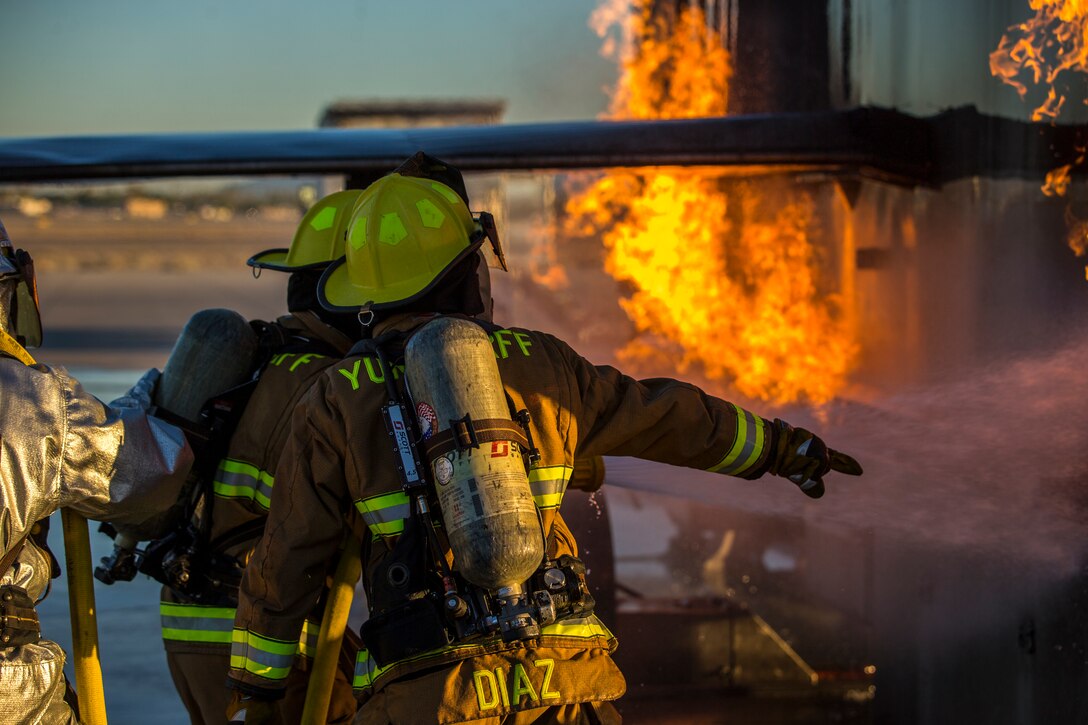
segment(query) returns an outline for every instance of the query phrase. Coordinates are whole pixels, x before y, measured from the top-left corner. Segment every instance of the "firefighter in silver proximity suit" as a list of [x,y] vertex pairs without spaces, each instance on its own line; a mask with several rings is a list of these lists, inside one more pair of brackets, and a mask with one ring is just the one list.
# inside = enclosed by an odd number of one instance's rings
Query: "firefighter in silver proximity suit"
[[62,369],[37,364],[25,348],[40,345],[41,331],[31,257],[23,250],[16,250],[0,223],[0,504],[0,602],[5,614],[0,632],[0,712],[5,723],[75,723],[78,719],[66,699],[63,649],[40,635],[34,605],[46,592],[57,565],[46,545],[47,517],[59,508],[70,508],[86,517],[134,526],[168,507],[177,497],[193,458],[182,431],[147,414],[158,371],[147,373],[127,395],[108,406],[87,392]]

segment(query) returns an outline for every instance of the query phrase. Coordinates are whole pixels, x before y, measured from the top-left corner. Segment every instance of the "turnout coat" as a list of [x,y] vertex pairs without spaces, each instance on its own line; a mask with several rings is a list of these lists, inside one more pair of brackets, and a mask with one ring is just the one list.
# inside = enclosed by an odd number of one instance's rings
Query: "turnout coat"
[[[234,633],[231,676],[238,688],[269,697],[282,687],[301,624],[319,594],[354,514],[366,525],[363,546],[363,582],[370,593],[373,574],[403,530],[409,511],[381,410],[387,399],[385,376],[401,377],[403,368],[384,369],[376,356],[352,355],[325,370],[299,405],[277,472],[268,526],[245,572]],[[530,487],[542,518],[550,558],[577,553],[577,543],[558,511],[576,459],[600,455],[630,456],[750,478],[763,474],[770,454],[771,425],[754,414],[673,379],[635,380],[610,367],[593,365],[557,338],[541,332],[512,328],[489,332],[503,384],[515,410],[530,411],[532,437],[542,456],[529,472]],[[563,620],[543,628],[540,638],[504,644],[499,637],[461,642],[379,667],[365,650],[358,657],[354,686],[364,708],[381,708],[394,721],[460,722],[541,707],[614,700],[626,691],[623,678],[610,656],[618,644],[606,626],[593,616]],[[375,336],[393,330],[410,331],[430,318],[404,316],[390,320]]]

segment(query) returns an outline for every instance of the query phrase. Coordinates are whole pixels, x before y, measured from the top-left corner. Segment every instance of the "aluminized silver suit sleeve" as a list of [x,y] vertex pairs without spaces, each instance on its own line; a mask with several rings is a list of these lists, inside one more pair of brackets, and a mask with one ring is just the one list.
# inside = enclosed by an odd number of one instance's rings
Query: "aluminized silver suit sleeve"
[[30,367],[4,357],[0,361],[0,546],[4,553],[28,533],[34,522],[67,505],[89,518],[137,523],[170,506],[176,499],[192,461],[192,452],[180,430],[146,414],[146,403],[136,395],[127,407],[109,407],[87,392],[62,369],[51,369],[41,364]]
[[127,395],[107,406],[87,392],[61,369],[53,373],[65,383],[68,399],[60,507],[68,506],[87,517],[128,526],[138,525],[171,507],[177,499],[193,462],[193,453],[182,431],[178,428],[146,413],[151,404],[151,392],[159,375],[158,370],[149,370]]

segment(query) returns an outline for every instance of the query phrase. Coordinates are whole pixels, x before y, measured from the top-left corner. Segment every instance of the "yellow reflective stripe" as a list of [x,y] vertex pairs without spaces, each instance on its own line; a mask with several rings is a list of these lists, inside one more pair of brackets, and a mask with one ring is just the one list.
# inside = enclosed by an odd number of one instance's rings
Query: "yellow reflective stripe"
[[540,509],[548,509],[557,508],[561,505],[566,486],[574,472],[572,467],[559,465],[534,468],[530,469],[528,476],[530,487],[536,506]]
[[228,607],[216,607],[201,605],[160,602],[160,613],[162,637],[166,640],[224,644],[230,645],[232,639],[231,634],[236,610]]
[[357,655],[352,685],[353,689],[360,690],[370,687],[375,679],[381,674],[389,669],[394,665],[379,667],[370,656],[368,651],[364,648],[359,651]]
[[218,631],[200,630],[180,629],[163,627],[161,631],[163,640],[205,643],[229,645],[231,642],[231,636],[229,631]]
[[528,477],[530,483],[544,480],[557,479],[568,481],[573,473],[573,468],[568,466],[549,466],[543,467],[533,468],[529,470]]
[[406,494],[402,490],[379,495],[356,501],[356,505],[361,513],[369,513],[396,506],[406,504],[409,502]]
[[387,536],[398,534],[404,530],[405,521],[410,512],[410,506],[408,496],[402,491],[396,491],[355,501],[356,508],[362,515],[364,521],[374,535]]
[[304,621],[299,642],[299,652],[304,656],[311,659],[315,658],[320,627],[320,623],[308,619]]
[[160,602],[160,613],[168,616],[209,617],[229,619],[234,620],[236,610],[231,607],[218,607],[201,605]]
[[[353,690],[360,690],[371,687],[380,676],[392,668],[403,664],[430,658],[459,650],[479,648],[481,644],[469,644],[441,648],[391,663],[381,668],[373,660],[366,649],[361,649],[357,655],[353,681]],[[587,639],[597,637],[608,639],[614,639],[614,636],[595,615],[585,618],[563,620],[541,628],[541,636],[556,636]]]
[[763,452],[764,446],[764,428],[761,418],[755,414],[733,405],[737,415],[736,435],[732,446],[724,458],[716,465],[708,469],[712,472],[723,473],[731,475],[738,475],[750,468],[758,461]]
[[387,671],[396,666],[420,660],[428,659],[440,654],[478,648],[479,644],[458,645],[440,648],[394,662],[380,668],[370,657],[369,653],[365,648],[360,650],[357,656],[356,665],[353,681],[353,689],[362,689],[371,686],[375,680]]
[[541,636],[558,636],[584,638],[601,637],[612,638],[613,635],[596,617],[586,618],[562,620],[546,626],[541,629]]
[[285,679],[289,673],[299,645],[297,640],[289,642],[265,637],[245,629],[235,628],[232,633],[232,645],[230,663],[231,669],[240,669],[265,678],[275,680]]
[[214,493],[223,498],[239,498],[253,500],[265,509],[270,508],[270,497],[274,482],[274,476],[249,463],[225,458],[219,464],[213,484]]
[[558,508],[561,505],[564,494],[562,493],[556,493],[554,494],[534,495],[533,497],[537,508],[542,509]]

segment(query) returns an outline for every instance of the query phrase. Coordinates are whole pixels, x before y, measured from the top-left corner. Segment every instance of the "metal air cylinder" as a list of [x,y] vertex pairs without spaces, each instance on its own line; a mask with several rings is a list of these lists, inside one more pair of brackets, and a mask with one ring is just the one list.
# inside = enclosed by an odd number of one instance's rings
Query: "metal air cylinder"
[[[480,442],[477,447],[460,447],[429,460],[430,472],[457,570],[470,582],[492,592],[516,590],[537,570],[545,554],[540,520],[528,482],[521,446],[514,440],[497,439]],[[484,421],[501,419],[510,423],[510,412],[493,350],[485,332],[476,324],[460,318],[440,317],[417,330],[406,345],[405,360],[407,381],[424,441],[441,434],[468,418],[480,428],[486,428]]]
[[165,365],[155,393],[155,404],[192,422],[197,422],[202,407],[210,398],[246,381],[252,373],[258,347],[257,335],[244,317],[232,310],[215,308],[199,311],[193,315],[183,328]]

